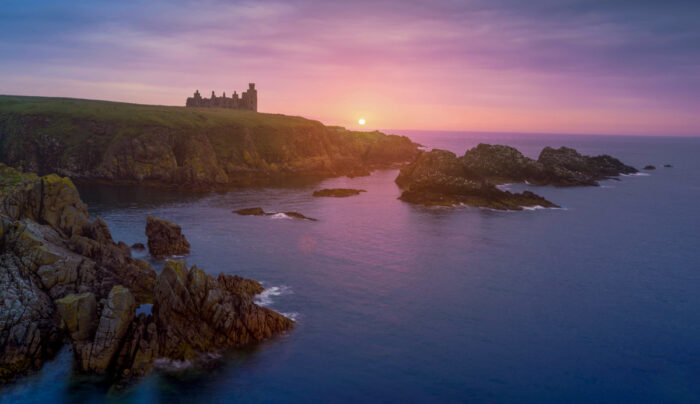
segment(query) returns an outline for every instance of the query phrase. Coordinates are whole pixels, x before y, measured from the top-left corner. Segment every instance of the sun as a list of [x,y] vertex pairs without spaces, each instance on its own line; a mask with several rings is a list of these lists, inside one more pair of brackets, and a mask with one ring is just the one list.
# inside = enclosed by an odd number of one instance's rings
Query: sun
[[364,118],[360,118],[358,121],[359,125],[365,125],[366,122]]

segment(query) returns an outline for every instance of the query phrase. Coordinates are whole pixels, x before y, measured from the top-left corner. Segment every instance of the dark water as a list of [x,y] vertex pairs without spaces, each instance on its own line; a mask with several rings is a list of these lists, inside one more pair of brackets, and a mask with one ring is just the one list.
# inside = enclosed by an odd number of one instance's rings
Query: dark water
[[[422,208],[397,201],[396,171],[381,171],[365,178],[340,178],[294,188],[249,190],[220,194],[190,195],[151,190],[84,186],[81,192],[93,215],[104,216],[115,238],[130,243],[144,242],[145,219],[148,214],[179,222],[193,247],[187,261],[212,273],[225,272],[261,280],[272,292],[262,299],[271,307],[297,319],[299,325],[293,332],[250,351],[230,353],[208,371],[159,372],[124,393],[106,396],[104,391],[72,375],[68,350],[38,373],[0,392],[0,402],[108,402],[207,403],[295,401],[376,402],[699,402],[700,393],[700,139],[471,134],[411,132],[407,134],[424,145],[462,152],[480,141],[511,144],[534,158],[544,145],[568,145],[588,154],[610,153],[637,167],[655,163],[659,168],[645,176],[628,176],[596,188],[568,188],[536,187],[536,191],[566,209],[500,212],[469,208]],[[273,211],[295,210],[320,221],[235,216],[230,210],[257,206]],[[359,196],[342,199],[310,197],[312,190],[322,187],[350,187],[368,190]]]

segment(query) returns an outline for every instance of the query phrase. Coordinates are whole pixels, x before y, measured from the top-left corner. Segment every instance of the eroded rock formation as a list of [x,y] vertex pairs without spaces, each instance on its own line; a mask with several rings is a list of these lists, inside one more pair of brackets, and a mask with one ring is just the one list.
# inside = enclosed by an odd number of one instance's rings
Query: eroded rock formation
[[166,220],[148,216],[146,224],[146,233],[148,240],[147,244],[150,254],[155,257],[160,258],[171,255],[189,254],[190,250],[190,245],[181,231],[180,226],[172,222]]
[[[43,177],[19,172],[0,164],[0,311],[0,384],[10,381],[18,374],[38,368],[67,341],[72,344],[78,371],[102,375],[112,381],[127,380],[149,372],[157,358],[192,359],[199,354],[260,341],[291,328],[294,322],[279,314],[255,305],[252,298],[263,289],[256,281],[221,274],[217,280],[195,267],[188,269],[184,263],[167,263],[163,272],[158,276],[147,262],[131,258],[128,245],[114,242],[107,226],[101,219],[91,220],[71,181],[54,175]],[[153,315],[134,315],[137,306],[144,303],[153,303]]]

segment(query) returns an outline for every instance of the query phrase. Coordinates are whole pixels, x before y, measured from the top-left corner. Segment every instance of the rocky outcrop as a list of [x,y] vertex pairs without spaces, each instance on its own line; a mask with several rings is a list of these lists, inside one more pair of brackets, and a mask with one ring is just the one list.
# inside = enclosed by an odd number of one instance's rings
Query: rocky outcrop
[[156,286],[153,310],[158,336],[159,351],[162,356],[182,360],[192,359],[197,353],[230,346],[239,346],[263,340],[292,327],[294,322],[278,313],[254,304],[252,295],[245,291],[250,289],[249,281],[240,281],[234,278],[221,277],[217,280],[195,266],[188,269],[184,262],[171,262],[167,263],[159,277]]
[[406,137],[373,132],[354,132],[338,127],[327,127],[316,121],[284,115],[215,110],[184,110],[180,108],[77,100],[0,96],[0,160],[14,167],[21,166],[43,174],[57,172],[74,180],[166,186],[192,190],[215,189],[274,183],[292,178],[367,175],[372,169],[392,166],[412,159],[418,152],[417,146]]
[[[147,262],[131,258],[128,245],[114,242],[107,226],[101,219],[91,220],[71,181],[57,176],[40,177],[19,172],[0,164],[0,299],[0,385],[24,372],[39,368],[45,360],[50,359],[66,340],[72,344],[78,371],[102,375],[111,381],[128,380],[148,372],[157,358],[191,358],[199,354],[256,342],[291,328],[293,322],[274,312],[255,305],[252,298],[263,289],[256,281],[222,274],[216,279],[195,268],[187,269],[184,263],[169,263],[159,277]],[[153,315],[135,315],[136,306],[143,303],[154,303]]]
[[363,192],[367,191],[359,189],[339,188],[335,188],[333,189],[323,189],[315,191],[311,194],[315,197],[346,197],[358,195]]
[[252,208],[245,208],[232,211],[238,215],[247,216],[268,216],[283,215],[287,217],[312,221],[317,221],[317,219],[306,216],[300,213],[291,211],[283,212],[265,212],[262,208],[258,207]]
[[654,170],[657,168],[653,165],[646,165],[644,168],[644,170]]
[[461,162],[454,153],[441,150],[435,150],[421,154],[415,162],[401,170],[396,182],[404,190],[399,199],[407,202],[431,206],[435,205],[444,206],[463,204],[472,206],[504,210],[518,210],[532,206],[556,207],[556,205],[531,192],[515,193],[500,190],[493,184],[483,179],[467,174]]
[[572,149],[564,147],[557,149],[547,147],[542,150],[537,161],[526,157],[516,149],[508,146],[480,144],[474,148],[469,150],[461,157],[444,150],[435,150],[424,152],[412,163],[401,169],[396,181],[403,191],[400,200],[427,205],[452,205],[462,203],[467,205],[509,210],[532,206],[555,207],[556,205],[531,192],[513,193],[498,189],[496,185],[507,183],[530,183],[538,185],[572,186],[577,185],[597,185],[599,180],[625,174],[637,172],[635,168],[626,165],[611,156],[603,155],[594,157],[584,156]]
[[537,160],[526,157],[516,149],[508,146],[480,144],[467,151],[461,159],[466,173],[469,177],[484,179],[496,184],[529,182],[533,184],[544,185],[569,186],[578,185],[597,185],[598,180],[622,174],[629,174],[637,172],[635,168],[625,165],[617,159],[607,155],[592,157],[582,155],[573,149],[565,147],[558,148],[544,147]]
[[146,224],[146,234],[148,238],[147,244],[150,254],[155,257],[160,258],[171,255],[189,254],[190,250],[190,244],[182,233],[179,225],[169,221],[148,216]]

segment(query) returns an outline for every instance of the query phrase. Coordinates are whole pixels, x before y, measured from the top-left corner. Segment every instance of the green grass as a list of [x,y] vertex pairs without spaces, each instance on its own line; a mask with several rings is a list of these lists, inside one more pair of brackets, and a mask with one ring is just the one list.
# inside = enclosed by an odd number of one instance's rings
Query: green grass
[[271,126],[278,128],[308,127],[321,124],[320,122],[309,120],[301,117],[237,110],[213,108],[192,108],[168,106],[146,105],[82,99],[0,95],[0,113],[82,119],[116,123],[132,126],[161,126],[165,127],[201,129],[213,127],[228,126],[258,127]]

